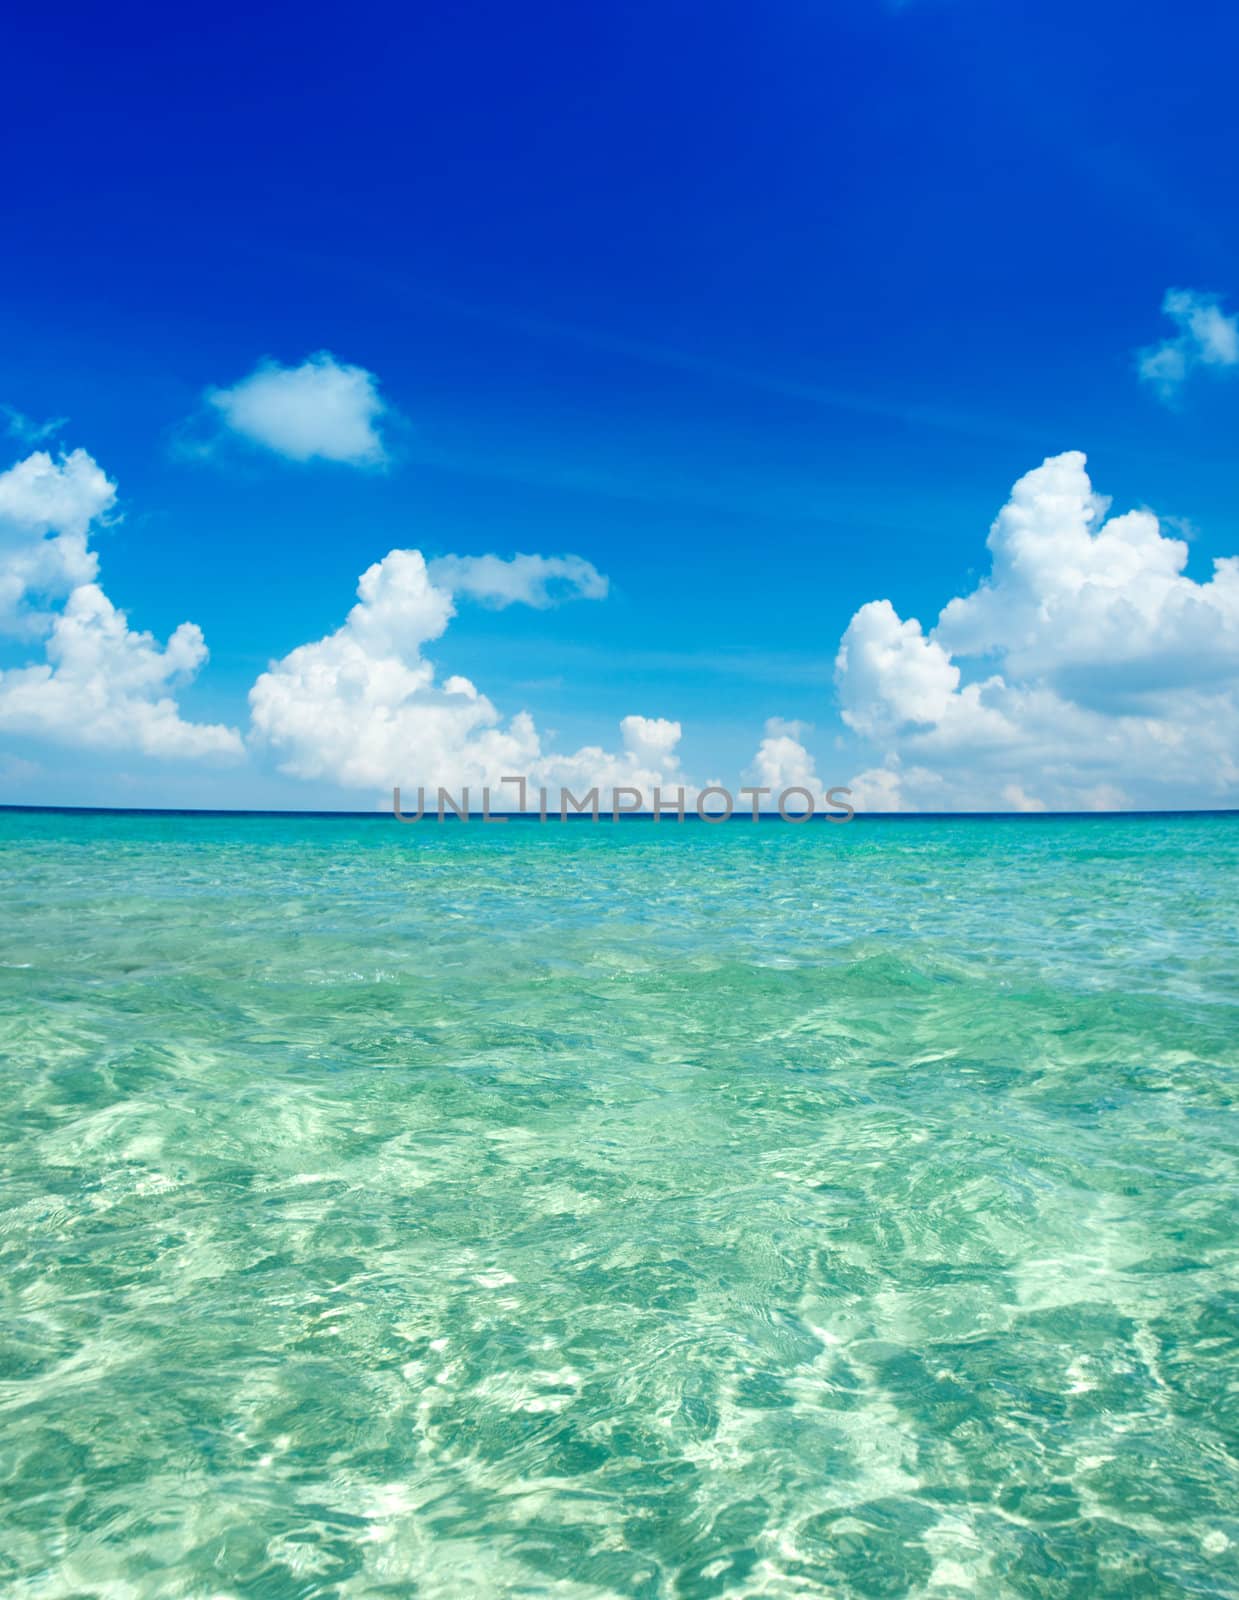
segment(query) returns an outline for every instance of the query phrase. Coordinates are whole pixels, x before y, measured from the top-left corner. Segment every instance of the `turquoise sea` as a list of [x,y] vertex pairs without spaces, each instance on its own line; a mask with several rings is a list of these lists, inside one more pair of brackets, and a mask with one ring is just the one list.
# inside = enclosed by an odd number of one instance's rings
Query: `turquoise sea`
[[1239,1590],[1239,817],[864,821],[846,825],[396,825],[390,818],[316,819],[0,814],[0,1594],[22,1600],[560,1597],[1235,1596]]

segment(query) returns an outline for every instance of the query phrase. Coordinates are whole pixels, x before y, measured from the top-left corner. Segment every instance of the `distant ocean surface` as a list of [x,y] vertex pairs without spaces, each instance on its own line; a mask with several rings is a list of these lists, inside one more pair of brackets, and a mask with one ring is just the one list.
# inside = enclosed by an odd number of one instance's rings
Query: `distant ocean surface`
[[0,1594],[20,1600],[358,1600],[362,1597],[958,1597],[1239,1595],[1239,817],[763,825],[398,825],[392,820],[5,814],[0,835]]

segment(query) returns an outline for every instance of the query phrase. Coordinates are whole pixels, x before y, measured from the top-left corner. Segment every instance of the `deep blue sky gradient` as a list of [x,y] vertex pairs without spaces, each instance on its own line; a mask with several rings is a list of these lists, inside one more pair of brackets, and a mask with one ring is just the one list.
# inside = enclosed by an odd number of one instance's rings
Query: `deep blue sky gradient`
[[[67,415],[63,444],[88,448],[120,486],[124,518],[100,539],[105,588],[136,625],[163,635],[187,616],[203,626],[213,659],[181,701],[187,715],[245,723],[245,690],[268,659],[339,625],[361,569],[399,544],[437,552],[579,552],[611,576],[613,598],[540,612],[464,609],[433,657],[476,680],[507,713],[526,705],[566,743],[602,739],[627,711],[684,720],[686,764],[701,776],[739,770],[769,714],[816,723],[822,776],[832,778],[830,660],[855,607],[881,595],[927,624],[986,568],[985,531],[1014,479],[1052,451],[1086,449],[1095,484],[1121,507],[1146,503],[1195,527],[1191,573],[1239,547],[1239,488],[1233,468],[1239,389],[1204,376],[1174,413],[1135,380],[1134,351],[1170,333],[1158,307],[1171,284],[1239,296],[1237,12],[1228,6],[959,0],[573,4],[532,5],[26,7],[3,25],[6,245],[0,257],[0,400],[35,418]],[[399,413],[393,469],[379,475],[236,453],[206,464],[177,456],[177,431],[208,385],[235,383],[264,355],[292,364],[321,348],[373,370]]]

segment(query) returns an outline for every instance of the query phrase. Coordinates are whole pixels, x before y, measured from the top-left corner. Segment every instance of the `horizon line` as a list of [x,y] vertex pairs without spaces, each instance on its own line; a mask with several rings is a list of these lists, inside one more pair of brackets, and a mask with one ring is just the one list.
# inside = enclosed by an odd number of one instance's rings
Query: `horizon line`
[[[768,822],[801,827],[805,822],[838,825],[849,821],[986,820],[1038,821],[1075,819],[1239,817],[1239,808],[1201,808],[1157,809],[1006,811],[855,811],[851,819],[818,812],[784,819],[777,810],[709,818],[687,812],[682,819],[673,811],[658,818],[653,811],[606,813],[595,817],[588,812],[543,817],[536,811],[493,812],[488,823],[480,814],[475,818],[425,816],[412,825],[452,822],[464,826],[471,820],[483,827],[506,821],[597,825],[628,822],[652,822],[672,826],[692,823],[709,826]],[[86,806],[0,803],[0,813],[44,815],[256,818],[338,820],[394,820],[391,807],[363,810]]]

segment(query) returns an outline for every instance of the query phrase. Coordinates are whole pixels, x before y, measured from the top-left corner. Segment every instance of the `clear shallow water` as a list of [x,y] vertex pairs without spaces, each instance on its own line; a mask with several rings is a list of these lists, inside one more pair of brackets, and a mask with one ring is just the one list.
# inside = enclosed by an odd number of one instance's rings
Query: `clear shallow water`
[[22,1597],[702,1596],[1150,1596],[1239,1594],[1239,820],[971,821],[815,826],[434,827],[369,821],[34,816],[0,815],[0,1593]]

